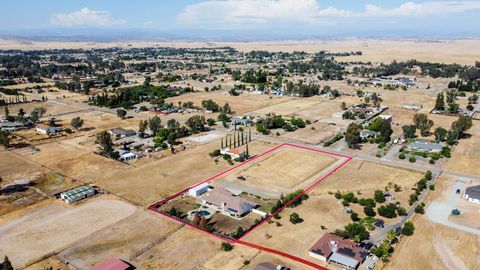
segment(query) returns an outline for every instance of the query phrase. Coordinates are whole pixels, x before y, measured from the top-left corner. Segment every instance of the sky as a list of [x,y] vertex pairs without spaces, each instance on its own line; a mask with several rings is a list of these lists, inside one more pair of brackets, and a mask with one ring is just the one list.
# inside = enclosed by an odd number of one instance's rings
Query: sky
[[72,36],[89,34],[116,35],[134,33],[159,37],[204,37],[213,36],[230,38],[237,37],[293,38],[298,37],[354,37],[358,36],[377,37],[385,36],[402,37],[480,37],[480,1],[448,1],[436,0],[430,1],[368,0],[207,0],[42,0],[2,0],[0,12],[0,34],[25,36],[60,35]]

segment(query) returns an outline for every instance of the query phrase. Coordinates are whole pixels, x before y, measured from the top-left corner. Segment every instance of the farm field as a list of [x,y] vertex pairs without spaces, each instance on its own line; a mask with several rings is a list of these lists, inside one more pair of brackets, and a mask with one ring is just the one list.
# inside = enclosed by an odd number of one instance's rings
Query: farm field
[[[221,177],[226,181],[234,182],[240,185],[244,185],[267,192],[274,192],[287,194],[296,190],[304,188],[323,175],[327,169],[340,159],[329,155],[313,151],[286,146],[279,149],[247,164],[236,170]],[[238,176],[242,176],[247,180],[243,181],[238,180]]]
[[49,167],[66,176],[81,180],[87,182],[93,182],[99,179],[123,170],[129,166],[127,165],[95,154],[78,144],[78,146],[67,141],[63,141],[39,145],[37,148],[39,151],[24,157],[38,164]]
[[407,190],[419,180],[423,177],[422,173],[415,171],[407,170],[369,162],[353,159],[340,170],[335,173],[328,178],[328,181],[321,182],[317,188],[312,191],[312,194],[325,194],[329,192],[334,192],[339,191],[344,192],[355,191],[372,191],[378,189],[382,189],[390,182],[400,185],[406,190]]
[[457,172],[477,175],[480,174],[479,158],[480,148],[480,121],[474,120],[472,128],[468,132],[472,137],[468,139],[464,139],[460,140],[458,145],[453,148],[452,155],[454,158],[450,159],[446,166],[447,169]]
[[228,102],[234,112],[238,115],[248,114],[252,111],[262,108],[268,107],[290,101],[293,98],[287,97],[271,97],[266,95],[252,94],[243,95],[237,96],[232,96],[226,91],[216,91],[214,92],[210,92],[190,93],[176,97],[166,99],[166,102],[170,102],[176,104],[179,102],[186,102],[191,101],[194,105],[198,107],[202,107],[201,102],[204,100],[212,99],[212,100],[221,106]]
[[[111,176],[95,181],[96,184],[114,193],[141,205],[147,206],[200,182],[215,174],[230,168],[225,161],[221,160],[216,164],[213,159],[207,154],[219,148],[220,142],[216,140],[206,144],[167,157],[161,160],[151,162],[139,167],[119,172]],[[274,144],[261,141],[253,141],[248,145],[251,155],[259,154],[274,146]],[[191,174],[194,170],[195,174]]]
[[[280,212],[281,219],[272,218],[271,221],[263,224],[242,239],[244,241],[284,252],[312,262],[316,264],[322,265],[322,262],[308,256],[308,249],[319,239],[326,233],[337,229],[341,229],[351,221],[349,215],[346,214],[343,208],[332,195],[312,195],[300,205],[294,208],[287,208]],[[298,214],[304,221],[298,224],[292,224],[289,220],[289,216],[294,212]],[[329,177],[323,181],[331,181]],[[276,225],[278,221],[282,226]],[[323,230],[321,226],[325,226]]]
[[[57,200],[58,201],[47,200],[40,203],[0,217],[0,256],[7,254],[11,257],[15,267],[25,266],[30,262],[56,251],[59,251],[99,230],[117,222],[131,215],[135,212],[135,207],[111,197],[106,196],[102,196],[77,205],[66,205],[63,201]],[[23,252],[14,252],[22,249]]]
[[338,126],[335,126],[328,123],[321,122],[317,122],[307,126],[307,127],[299,129],[293,132],[288,132],[281,135],[280,137],[289,140],[293,140],[316,145],[320,144],[333,136],[342,129]]
[[64,250],[57,256],[81,269],[88,269],[108,258],[114,257],[129,261],[142,251],[162,241],[177,230],[181,228],[181,225],[168,219],[161,218],[153,213],[137,210],[134,214],[115,224],[109,226],[92,234],[88,239],[80,241]]
[[225,253],[220,248],[221,241],[213,237],[204,237],[203,233],[186,227],[185,226],[168,237],[166,240],[155,246],[140,256],[133,260],[133,262],[139,269],[191,269],[203,264],[218,253]]

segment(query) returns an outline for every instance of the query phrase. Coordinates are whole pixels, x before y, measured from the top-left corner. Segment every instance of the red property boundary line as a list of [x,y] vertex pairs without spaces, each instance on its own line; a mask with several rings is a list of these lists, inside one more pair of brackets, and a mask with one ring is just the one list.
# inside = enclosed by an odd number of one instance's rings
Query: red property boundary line
[[[232,244],[236,244],[236,243],[281,256],[295,261],[316,269],[329,270],[326,268],[295,256],[279,251],[240,240],[249,234],[256,228],[269,220],[274,216],[290,205],[299,198],[317,186],[322,181],[334,173],[350,161],[352,157],[317,149],[307,147],[288,143],[284,143],[274,147],[271,149],[256,156],[255,157],[244,162],[236,165],[231,168],[210,177],[192,186],[182,190],[164,199],[149,206],[148,209],[149,210],[197,230]],[[213,180],[234,170],[283,147],[292,147],[321,153],[346,159],[340,164],[326,174],[317,179],[302,192],[290,201],[285,204],[280,208],[244,233],[239,239],[231,239],[227,237],[207,231],[203,229],[174,216],[169,215],[157,209],[161,205],[177,197],[195,187],[202,184]]]

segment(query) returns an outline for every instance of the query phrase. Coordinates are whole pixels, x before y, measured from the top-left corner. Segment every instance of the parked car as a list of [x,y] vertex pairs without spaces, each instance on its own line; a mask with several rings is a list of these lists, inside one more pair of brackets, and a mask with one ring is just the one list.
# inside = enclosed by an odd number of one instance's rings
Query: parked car
[[382,220],[376,220],[373,224],[375,227],[384,228],[384,221]]
[[395,233],[398,237],[401,233],[401,227],[396,227],[395,229]]

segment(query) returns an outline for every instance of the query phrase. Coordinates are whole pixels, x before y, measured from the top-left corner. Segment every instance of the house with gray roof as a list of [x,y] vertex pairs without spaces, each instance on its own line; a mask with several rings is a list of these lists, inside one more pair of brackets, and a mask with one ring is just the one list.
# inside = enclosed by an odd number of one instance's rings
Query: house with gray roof
[[480,203],[480,185],[476,185],[478,186],[473,186],[466,188],[466,189],[463,196],[466,199],[471,202],[478,203]]
[[422,151],[427,152],[438,153],[442,151],[443,147],[444,146],[440,143],[424,141],[416,141],[410,144],[410,148],[417,151]]
[[209,191],[199,197],[202,205],[214,208],[218,211],[225,215],[230,216],[237,218],[240,218],[245,216],[258,206],[258,204],[237,196],[222,187],[215,187]]

